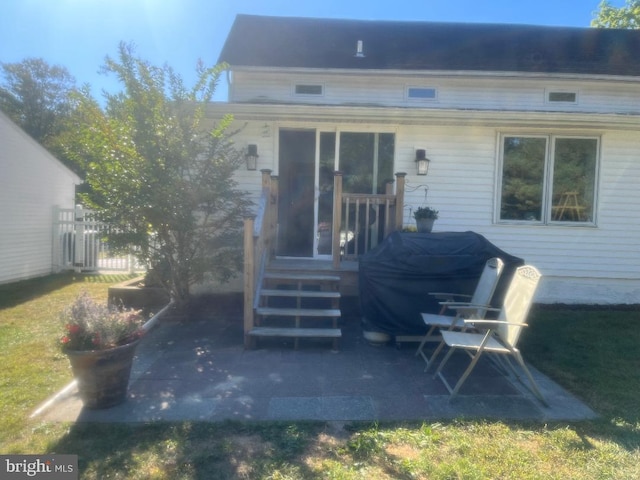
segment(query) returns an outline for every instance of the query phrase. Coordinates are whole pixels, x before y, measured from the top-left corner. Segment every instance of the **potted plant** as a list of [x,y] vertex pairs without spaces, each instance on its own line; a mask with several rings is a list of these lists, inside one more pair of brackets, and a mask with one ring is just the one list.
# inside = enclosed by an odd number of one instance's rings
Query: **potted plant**
[[434,221],[438,218],[438,211],[433,209],[429,207],[419,207],[414,211],[413,215],[415,219],[418,232],[431,232],[433,225]]
[[63,313],[64,334],[61,339],[62,350],[68,356],[83,404],[88,408],[107,408],[123,402],[126,396],[134,354],[143,332],[142,326],[144,321],[140,311],[121,309],[96,302],[85,291]]

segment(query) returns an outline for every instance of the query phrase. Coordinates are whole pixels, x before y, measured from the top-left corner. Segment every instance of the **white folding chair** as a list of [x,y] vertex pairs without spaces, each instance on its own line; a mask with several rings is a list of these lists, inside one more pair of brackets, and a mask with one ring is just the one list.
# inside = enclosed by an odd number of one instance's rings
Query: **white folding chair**
[[[447,331],[442,332],[442,344],[451,347],[436,370],[434,377],[439,376],[450,393],[452,398],[456,395],[476,365],[484,352],[503,356],[507,364],[518,378],[518,374],[508,358],[513,357],[528,377],[533,392],[542,403],[548,405],[525,363],[517,346],[522,329],[527,326],[526,322],[541,275],[534,266],[525,265],[516,270],[504,298],[504,303],[502,309],[491,309],[499,312],[497,320],[477,319],[464,320],[463,322],[487,331],[479,333],[475,332]],[[453,353],[459,350],[465,351],[472,359],[469,365],[452,389],[442,373],[443,369]]]
[[[424,351],[424,347],[427,342],[442,341],[441,335],[433,335],[436,329],[442,330],[467,329],[468,325],[464,323],[464,319],[484,319],[505,264],[500,258],[494,257],[487,261],[474,291],[473,295],[465,295],[449,293],[429,293],[440,300],[441,309],[438,314],[421,313],[422,318],[428,330],[417,349],[416,354],[421,356],[427,364],[426,371],[444,346],[440,343],[429,359]],[[449,309],[455,311],[455,315],[443,315]]]

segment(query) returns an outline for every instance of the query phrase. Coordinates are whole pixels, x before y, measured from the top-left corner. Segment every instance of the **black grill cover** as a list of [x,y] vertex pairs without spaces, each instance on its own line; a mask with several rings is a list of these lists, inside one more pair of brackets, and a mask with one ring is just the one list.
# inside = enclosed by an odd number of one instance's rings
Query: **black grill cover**
[[503,260],[505,267],[493,298],[493,306],[500,306],[510,279],[516,267],[524,264],[523,260],[504,252],[478,233],[470,232],[407,233],[394,232],[377,247],[359,258],[359,294],[364,330],[384,332],[393,335],[420,335],[426,332],[424,323],[420,316],[421,312],[437,313],[440,309],[438,302],[427,292],[447,292],[472,295],[488,258],[498,257]]

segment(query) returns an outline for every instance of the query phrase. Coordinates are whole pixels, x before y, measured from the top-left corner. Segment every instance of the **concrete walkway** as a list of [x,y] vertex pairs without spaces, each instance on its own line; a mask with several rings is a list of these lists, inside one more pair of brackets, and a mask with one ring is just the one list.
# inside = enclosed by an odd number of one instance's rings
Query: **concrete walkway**
[[[263,340],[255,350],[244,350],[242,343],[242,320],[237,312],[221,314],[199,313],[187,321],[165,320],[144,338],[138,349],[129,389],[129,398],[124,404],[105,410],[85,410],[73,387],[38,414],[38,418],[51,421],[108,422],[186,421],[190,420],[219,421],[230,419],[247,421],[300,420],[348,421],[431,420],[466,417],[477,418],[530,420],[543,422],[559,420],[571,421],[594,418],[596,414],[580,401],[533,368],[532,372],[550,406],[545,408],[516,378],[507,378],[488,361],[480,362],[456,398],[451,401],[441,381],[424,372],[424,361],[414,355],[415,345],[393,346],[372,346],[363,337],[357,317],[343,320],[343,336],[339,351],[331,351],[331,341],[300,340],[300,349],[294,351],[292,340]],[[468,362],[468,356],[453,356],[445,371],[450,375],[458,375]]]

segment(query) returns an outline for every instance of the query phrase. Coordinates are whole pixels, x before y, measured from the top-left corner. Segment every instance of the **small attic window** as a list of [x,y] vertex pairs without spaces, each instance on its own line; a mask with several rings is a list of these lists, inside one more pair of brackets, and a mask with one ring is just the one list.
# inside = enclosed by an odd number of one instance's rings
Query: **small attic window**
[[319,96],[323,95],[323,85],[313,84],[296,84],[294,90],[295,94],[298,95],[315,96]]
[[407,99],[411,100],[426,101],[431,101],[437,99],[437,92],[436,88],[430,87],[407,87],[406,93]]
[[577,104],[577,93],[572,91],[547,91],[547,103],[554,103]]

